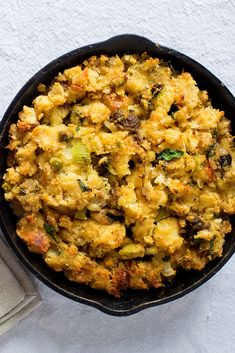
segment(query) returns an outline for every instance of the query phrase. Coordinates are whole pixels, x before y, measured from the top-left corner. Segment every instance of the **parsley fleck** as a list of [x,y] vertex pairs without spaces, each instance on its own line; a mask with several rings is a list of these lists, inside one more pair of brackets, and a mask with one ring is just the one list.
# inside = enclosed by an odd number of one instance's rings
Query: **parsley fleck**
[[44,226],[44,228],[47,233],[54,241],[58,243],[59,241],[59,239],[55,232],[54,227],[47,223],[45,223]]
[[163,151],[158,154],[157,159],[158,160],[160,160],[171,161],[172,159],[179,158],[185,153],[182,151],[170,149],[164,149]]
[[82,180],[78,179],[79,184],[82,192],[85,192],[90,191],[90,188],[84,184]]

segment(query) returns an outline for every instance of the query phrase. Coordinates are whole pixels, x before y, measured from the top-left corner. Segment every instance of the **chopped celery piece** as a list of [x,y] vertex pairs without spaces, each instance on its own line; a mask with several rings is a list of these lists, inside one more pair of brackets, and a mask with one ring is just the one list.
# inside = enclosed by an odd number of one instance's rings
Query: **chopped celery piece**
[[80,141],[77,141],[74,145],[72,149],[72,151],[73,161],[80,164],[89,163],[90,161],[90,153],[87,148],[85,144]]
[[86,211],[85,209],[77,211],[76,212],[74,218],[80,220],[87,220]]

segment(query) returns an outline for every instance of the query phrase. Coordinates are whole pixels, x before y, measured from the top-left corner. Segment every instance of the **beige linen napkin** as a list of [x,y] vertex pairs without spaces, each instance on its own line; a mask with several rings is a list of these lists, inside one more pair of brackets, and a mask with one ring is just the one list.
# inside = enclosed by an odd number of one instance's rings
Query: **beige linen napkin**
[[4,240],[2,235],[0,232],[0,336],[12,327],[16,323],[37,307],[41,301],[40,295],[39,295],[34,286],[32,281],[29,276],[18,261]]

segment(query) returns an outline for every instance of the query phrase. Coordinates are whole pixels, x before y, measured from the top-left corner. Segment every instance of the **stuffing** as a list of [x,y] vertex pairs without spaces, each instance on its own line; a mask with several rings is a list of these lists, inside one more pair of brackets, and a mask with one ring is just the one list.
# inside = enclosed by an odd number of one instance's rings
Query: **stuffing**
[[140,55],[94,56],[77,65],[58,74],[47,87],[43,84],[38,86],[39,93],[30,106],[23,106],[16,123],[9,127],[8,162],[2,185],[7,200],[18,218],[16,232],[31,252],[39,253],[50,268],[64,274],[69,280],[107,292],[118,298],[126,288],[143,289],[162,287],[175,276],[180,268],[202,270],[208,262],[222,255],[225,238],[232,230],[228,215],[235,214],[235,152],[229,122],[223,111],[213,108],[207,92],[200,89],[190,73],[186,72],[179,73],[166,63],[144,53]]

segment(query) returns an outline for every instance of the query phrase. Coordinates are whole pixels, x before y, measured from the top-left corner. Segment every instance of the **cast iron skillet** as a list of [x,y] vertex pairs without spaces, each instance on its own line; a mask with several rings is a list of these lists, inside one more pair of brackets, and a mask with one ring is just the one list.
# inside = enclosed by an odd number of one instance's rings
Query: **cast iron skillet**
[[[10,246],[26,266],[34,275],[51,288],[65,296],[76,301],[93,306],[111,315],[123,316],[132,314],[151,306],[158,305],[174,300],[190,292],[211,278],[229,259],[235,251],[235,222],[232,216],[233,231],[231,235],[227,237],[224,247],[223,257],[210,262],[202,272],[192,271],[180,271],[175,278],[172,285],[159,289],[151,289],[147,291],[137,291],[129,290],[125,292],[121,299],[116,299],[105,292],[93,289],[67,280],[62,273],[57,273],[49,268],[43,261],[40,255],[29,252],[25,245],[16,235],[15,231],[16,219],[4,197],[2,188],[0,188],[0,225],[4,235]],[[8,142],[8,131],[10,124],[16,121],[18,113],[24,104],[29,105],[37,94],[37,87],[40,82],[47,84],[58,73],[67,68],[77,65],[90,56],[104,54],[111,55],[129,53],[141,53],[146,51],[150,54],[171,62],[175,69],[189,71],[197,81],[199,88],[207,90],[215,107],[225,111],[227,118],[231,119],[233,135],[235,135],[235,99],[225,86],[209,71],[194,60],[174,50],[166,48],[143,37],[128,34],[116,36],[105,41],[80,48],[66,54],[51,62],[31,78],[18,93],[7,110],[0,124],[0,147],[1,151],[0,168],[1,185],[6,166],[6,159],[7,153],[5,147]]]

